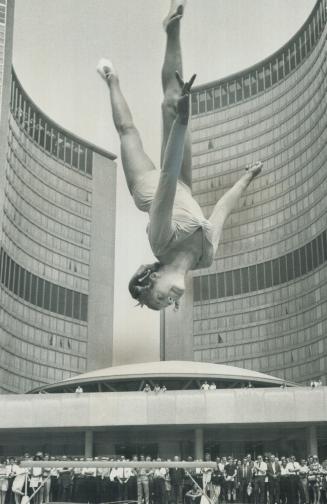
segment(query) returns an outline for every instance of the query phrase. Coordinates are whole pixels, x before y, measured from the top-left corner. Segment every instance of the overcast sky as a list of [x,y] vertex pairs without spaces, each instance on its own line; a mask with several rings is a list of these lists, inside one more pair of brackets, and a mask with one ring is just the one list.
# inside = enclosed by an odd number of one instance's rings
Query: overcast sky
[[[103,56],[111,58],[120,73],[121,84],[141,133],[146,151],[158,166],[160,149],[160,105],[161,101],[160,72],[164,49],[165,37],[161,22],[169,8],[169,0],[16,0],[14,47],[14,63],[18,76],[29,95],[49,116],[69,130],[106,149],[119,155],[119,143],[112,123],[107,88],[95,72],[98,59]],[[315,0],[189,0],[183,22],[182,39],[185,77],[197,72],[197,84],[214,80],[245,68],[268,56],[285,43],[303,24],[315,4]],[[127,290],[128,280],[140,264],[154,260],[145,235],[147,218],[134,207],[125,186],[119,159],[118,164],[115,298],[115,364],[159,359],[159,315],[147,309],[135,308]]]

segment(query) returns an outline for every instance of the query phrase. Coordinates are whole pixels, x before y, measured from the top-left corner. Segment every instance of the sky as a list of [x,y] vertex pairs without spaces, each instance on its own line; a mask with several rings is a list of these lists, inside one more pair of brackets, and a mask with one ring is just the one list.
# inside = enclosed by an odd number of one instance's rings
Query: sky
[[[105,84],[94,70],[100,57],[110,57],[118,71],[122,88],[133,114],[136,125],[140,131],[146,152],[157,166],[159,161],[161,128],[160,107],[162,96],[160,84],[160,74],[165,45],[165,34],[162,28],[162,21],[169,8],[170,0],[15,0],[14,65],[19,78],[28,94],[46,114],[70,131],[118,155],[117,168],[118,172],[117,197],[114,338],[114,364],[159,360],[159,314],[144,308],[135,308],[135,301],[130,298],[127,287],[129,279],[139,265],[154,260],[145,233],[147,217],[136,209],[126,188],[119,156],[119,141],[113,126],[108,91]],[[182,42],[185,78],[197,72],[197,84],[215,80],[246,68],[267,57],[288,41],[303,24],[315,4],[315,0],[188,0],[182,25]]]

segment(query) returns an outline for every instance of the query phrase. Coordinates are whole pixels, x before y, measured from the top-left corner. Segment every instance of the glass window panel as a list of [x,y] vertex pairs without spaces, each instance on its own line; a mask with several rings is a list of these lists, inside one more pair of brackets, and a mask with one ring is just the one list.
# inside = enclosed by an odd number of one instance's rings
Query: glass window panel
[[318,247],[318,262],[320,266],[322,264],[324,259],[323,256],[323,250],[322,237],[321,235],[317,237]]
[[265,288],[264,273],[264,265],[265,264],[261,263],[257,265],[257,273],[258,285],[258,289],[261,290]]
[[299,249],[298,249],[294,251],[294,270],[295,278],[299,277],[301,275],[300,260],[300,254]]
[[198,95],[197,93],[192,93],[191,97],[192,105],[192,115],[198,114],[198,103],[197,99]]
[[36,276],[32,274],[31,277],[31,294],[30,301],[32,304],[36,304],[37,292],[37,278]]
[[324,259],[326,262],[327,258],[327,234],[325,230],[322,234],[323,251],[324,255]]
[[312,242],[312,246],[313,260],[313,268],[317,268],[318,266],[318,254],[317,241],[315,238]]
[[86,166],[86,172],[90,175],[92,175],[93,156],[93,154],[91,150],[89,149],[87,149]]
[[58,302],[59,288],[56,284],[52,284],[51,287],[51,301],[50,308],[52,312],[58,313]]
[[72,317],[73,303],[73,291],[69,289],[66,289],[66,306],[65,315],[69,317]]
[[210,292],[210,299],[216,299],[217,297],[217,279],[215,274],[213,274],[209,276]]
[[304,274],[306,274],[307,270],[306,255],[305,251],[305,247],[301,247],[300,252],[300,256],[301,272],[302,276]]
[[50,289],[51,291],[50,285],[51,285],[48,281],[44,281],[44,300],[43,305],[45,309],[49,310],[50,308]]
[[225,273],[226,296],[232,296],[233,294],[233,290],[232,275],[232,271],[228,271],[226,272]]
[[193,280],[194,297],[194,301],[199,301],[201,300],[200,293],[200,277],[195,277]]
[[73,167],[78,168],[78,144],[75,142],[73,142],[73,148],[72,165]]
[[25,286],[24,299],[29,302],[30,300],[31,281],[31,273],[27,271],[25,271]]
[[221,297],[225,297],[225,284],[224,273],[219,273],[218,276],[218,296]]
[[69,165],[71,165],[72,159],[72,144],[71,140],[66,137],[65,144],[65,163]]
[[201,277],[201,294],[202,300],[208,300],[209,298],[209,286],[208,275],[206,275]]
[[248,273],[248,269],[247,267],[241,269],[242,289],[242,293],[246,293],[249,292],[249,280]]
[[63,162],[64,160],[65,143],[65,138],[63,134],[62,133],[58,133],[58,156]]
[[45,121],[41,118],[40,117],[39,128],[40,131],[39,136],[39,143],[41,147],[44,147],[45,137]]
[[19,281],[20,267],[15,262],[14,271],[14,279],[13,292],[17,295],[18,295],[19,289]]
[[213,108],[213,90],[207,90],[206,95],[207,107],[207,111],[211,111]]
[[221,88],[221,95],[222,105],[223,107],[227,105],[228,102],[227,97],[227,85],[222,85]]
[[280,257],[280,279],[281,283],[285,283],[287,280],[287,271],[286,262],[286,258],[287,257],[284,256]]
[[268,288],[272,286],[272,276],[271,265],[271,261],[268,261],[264,263],[265,275],[265,280],[266,288]]
[[5,271],[5,282],[4,282],[6,287],[10,286],[9,285],[9,281],[10,267],[10,259],[8,255],[6,253],[5,255],[6,259],[5,264],[6,262]]
[[312,256],[312,246],[311,242],[306,245],[306,251],[307,261],[308,271],[311,271],[313,267]]
[[85,172],[86,166],[85,168],[86,157],[85,153],[85,149],[84,147],[80,145],[79,148],[79,170],[83,172]]
[[44,279],[40,278],[38,278],[37,298],[37,304],[39,307],[43,307],[43,302],[44,284]]
[[51,137],[52,141],[51,142],[51,151],[53,155],[53,156],[57,157],[58,155],[58,131],[54,128],[52,128],[52,132]]
[[257,290],[257,281],[256,266],[250,266],[249,269],[250,287],[250,291],[254,291]]
[[87,321],[88,317],[88,299],[87,295],[83,294],[80,294],[81,298],[81,320]]
[[234,290],[234,295],[237,295],[241,293],[241,274],[240,269],[236,269],[238,270],[234,270],[233,274]]
[[64,315],[65,313],[65,288],[59,286],[58,289],[59,289],[58,296],[58,313]]
[[15,263],[10,259],[9,277],[9,283],[8,287],[11,291],[13,290],[14,276],[14,269]]
[[81,301],[79,293],[75,292],[74,293],[73,300],[74,298],[73,305],[73,317],[77,319],[80,319],[81,317],[80,309],[81,311],[80,303]]
[[279,264],[279,259],[276,259],[272,261],[273,275],[273,285],[278,285],[280,282]]

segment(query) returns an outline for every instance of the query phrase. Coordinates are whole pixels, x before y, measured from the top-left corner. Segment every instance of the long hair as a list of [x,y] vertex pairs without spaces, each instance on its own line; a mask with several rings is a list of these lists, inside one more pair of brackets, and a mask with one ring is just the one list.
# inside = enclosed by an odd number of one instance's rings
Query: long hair
[[[129,291],[132,297],[138,301],[138,305],[142,307],[145,305],[151,309],[156,310],[160,310],[157,305],[153,303],[152,289],[154,281],[151,277],[152,273],[159,271],[161,264],[158,262],[150,264],[141,266],[132,277],[129,283]],[[175,303],[175,311],[179,306],[178,300]]]

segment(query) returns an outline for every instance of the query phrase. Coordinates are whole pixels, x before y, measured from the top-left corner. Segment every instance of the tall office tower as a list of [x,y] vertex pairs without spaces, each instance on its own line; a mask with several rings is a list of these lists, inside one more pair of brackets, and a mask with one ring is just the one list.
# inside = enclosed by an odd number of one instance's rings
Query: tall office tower
[[[43,384],[65,379],[79,373],[111,365],[112,359],[116,173],[115,156],[73,135],[47,117],[26,94],[11,65],[11,46],[13,26],[13,2],[7,12],[5,58],[5,69],[10,68],[9,77],[5,71],[3,83],[1,125],[4,156],[1,160],[0,218],[1,222],[0,255],[0,392],[22,392]],[[0,27],[7,6],[0,0]]]
[[248,163],[258,160],[264,161],[263,172],[249,187],[225,226],[218,252],[211,267],[194,273],[189,282],[191,286],[178,314],[168,312],[162,320],[162,359],[187,359],[230,364],[264,372],[299,382],[327,376],[327,150],[326,77],[327,73],[326,28],[327,0],[318,0],[307,21],[291,40],[276,53],[252,67],[224,79],[197,87],[192,94],[193,191],[206,216],[210,215],[217,200],[237,181]]

